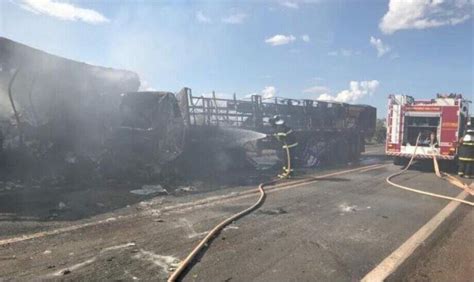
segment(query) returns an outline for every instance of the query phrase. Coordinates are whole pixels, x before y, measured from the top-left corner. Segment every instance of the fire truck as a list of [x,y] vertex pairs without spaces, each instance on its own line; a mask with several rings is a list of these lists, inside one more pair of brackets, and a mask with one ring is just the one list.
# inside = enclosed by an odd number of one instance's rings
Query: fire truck
[[394,164],[399,165],[405,165],[415,152],[416,143],[418,138],[418,144],[415,159],[430,159],[434,155],[437,159],[451,161],[456,159],[457,149],[459,140],[463,135],[466,128],[469,117],[469,101],[463,98],[461,94],[448,94],[446,95],[438,94],[436,98],[427,100],[417,99],[407,95],[390,95],[388,101],[387,126],[386,154],[393,157]]

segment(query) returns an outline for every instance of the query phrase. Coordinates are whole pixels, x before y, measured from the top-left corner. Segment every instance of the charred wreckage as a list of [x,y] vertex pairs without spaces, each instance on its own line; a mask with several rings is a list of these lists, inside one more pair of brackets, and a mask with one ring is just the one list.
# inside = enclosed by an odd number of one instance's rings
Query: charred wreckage
[[220,171],[239,168],[262,169],[272,167],[278,162],[280,145],[271,136],[272,129],[268,124],[268,119],[275,115],[280,115],[295,132],[299,143],[296,155],[298,166],[309,167],[357,160],[364,149],[364,138],[372,135],[375,128],[376,110],[371,106],[309,100],[278,98],[264,99],[258,95],[253,95],[248,99],[210,97],[194,96],[190,88],[184,88],[177,93],[156,91],[150,92],[138,92],[140,84],[138,75],[133,72],[95,66],[58,57],[4,38],[0,38],[0,177],[76,177],[95,175],[110,177],[131,177],[148,178],[180,171],[205,173],[205,168]]

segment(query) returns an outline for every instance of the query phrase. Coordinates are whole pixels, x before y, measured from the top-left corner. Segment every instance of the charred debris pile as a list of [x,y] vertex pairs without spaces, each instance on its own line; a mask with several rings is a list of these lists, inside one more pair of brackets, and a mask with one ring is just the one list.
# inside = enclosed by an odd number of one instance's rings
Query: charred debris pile
[[267,168],[278,167],[280,147],[272,138],[264,138],[272,131],[265,121],[276,113],[287,119],[289,126],[295,129],[300,143],[297,159],[301,166],[310,167],[330,163],[356,160],[364,147],[364,137],[373,133],[375,125],[375,109],[369,106],[276,98],[270,101],[262,101],[262,97],[254,96],[249,100],[223,99],[216,97],[194,97],[190,88],[184,88],[177,93],[165,92],[139,92],[140,81],[138,75],[129,71],[100,67],[61,58],[4,38],[0,38],[0,181],[8,179],[19,179],[31,181],[87,181],[109,179],[135,179],[142,181],[170,179],[218,177],[230,178],[242,171],[252,174]]

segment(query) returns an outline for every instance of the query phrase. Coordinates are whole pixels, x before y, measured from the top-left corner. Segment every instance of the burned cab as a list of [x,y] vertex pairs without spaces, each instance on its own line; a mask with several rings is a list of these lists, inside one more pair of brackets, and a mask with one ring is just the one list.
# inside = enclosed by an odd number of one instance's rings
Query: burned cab
[[185,139],[185,126],[177,100],[174,94],[170,92],[130,92],[122,94],[122,98],[119,108],[119,118],[120,124],[114,130],[107,142],[107,157],[104,161],[104,169],[108,170],[115,175],[119,172],[140,172],[137,176],[146,177],[158,173],[164,164],[174,159],[182,153]]

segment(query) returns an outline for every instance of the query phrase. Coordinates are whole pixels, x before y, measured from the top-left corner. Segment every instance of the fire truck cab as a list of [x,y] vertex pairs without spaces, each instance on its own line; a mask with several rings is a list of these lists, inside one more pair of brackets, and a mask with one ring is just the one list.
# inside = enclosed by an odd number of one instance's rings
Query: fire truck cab
[[413,97],[405,95],[390,95],[388,101],[387,126],[386,154],[394,157],[394,164],[398,165],[402,165],[407,163],[414,153],[418,136],[420,136],[415,158],[418,159],[428,159],[434,156],[438,159],[445,160],[454,160],[456,157],[459,139],[463,136],[469,117],[468,109],[469,111],[468,101],[463,98],[461,94],[452,94],[444,95],[438,94],[435,99],[423,100],[415,100]]

